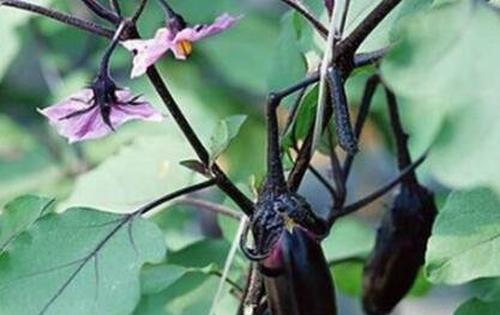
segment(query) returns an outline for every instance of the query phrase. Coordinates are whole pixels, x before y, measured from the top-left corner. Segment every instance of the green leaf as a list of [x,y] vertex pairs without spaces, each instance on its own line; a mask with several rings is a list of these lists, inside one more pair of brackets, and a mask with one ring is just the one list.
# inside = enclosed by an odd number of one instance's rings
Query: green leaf
[[281,22],[281,32],[273,50],[274,52],[273,62],[268,80],[269,89],[272,91],[282,89],[301,80],[304,76],[307,70],[304,56],[302,54],[298,41],[301,27],[305,27],[305,25],[296,23],[296,20],[300,18],[294,11],[290,11],[283,15]]
[[434,144],[426,163],[433,175],[443,183],[456,189],[468,189],[472,187],[488,185],[500,192],[500,146],[500,128],[498,124],[498,100],[500,96],[500,77],[497,71],[492,70],[500,67],[500,43],[497,39],[500,29],[500,20],[496,11],[486,3],[469,0],[459,0],[440,5],[407,21],[402,40],[384,60],[382,70],[384,79],[395,92],[402,102],[402,113],[405,125],[410,133],[412,149],[421,152]]
[[149,265],[145,266],[141,272],[141,292],[144,294],[151,294],[158,293],[164,290],[173,284],[184,276],[189,270],[188,268],[181,266],[169,264],[163,264],[153,265]]
[[374,231],[369,227],[356,219],[348,218],[340,220],[334,224],[329,236],[321,243],[326,257],[329,262],[339,261],[353,258],[360,259],[366,258],[369,254],[374,244]]
[[333,266],[331,269],[332,274],[337,288],[343,293],[350,296],[358,296],[361,294],[362,274],[363,268],[363,264],[358,262],[348,262]]
[[144,294],[153,294],[158,293],[166,289],[175,283],[188,273],[199,273],[209,275],[220,269],[213,263],[202,268],[189,268],[182,266],[165,263],[162,264],[150,265],[145,266],[141,272],[141,292]]
[[165,237],[168,249],[169,250],[174,252],[184,248],[205,238],[205,237],[200,230],[196,229],[196,223],[197,219],[196,212],[191,209],[188,209],[184,206],[174,204],[156,212],[150,219],[161,229]]
[[[5,7],[0,4],[0,29],[2,29],[2,58],[0,58],[0,82],[8,67],[15,57],[16,57],[21,45],[18,34],[16,32],[17,28],[26,22],[30,16],[30,14],[13,8],[9,8]],[[50,2],[49,0],[41,0],[36,3],[41,6]]]
[[160,262],[165,254],[165,246],[162,234],[155,225],[141,218],[109,214],[86,208],[73,208],[62,214],[48,214],[38,221],[27,231],[21,234],[0,258],[0,312],[7,315],[40,314],[112,314],[129,314],[139,301],[140,291],[139,272],[142,265],[147,262]]
[[210,138],[210,144],[209,148],[210,156],[210,161],[213,162],[227,149],[231,142],[238,134],[241,127],[245,121],[247,117],[246,115],[236,115],[222,120],[218,122],[212,135]]
[[357,219],[346,218],[335,222],[329,236],[322,242],[323,251],[325,252],[326,259],[330,262],[354,258],[360,258],[362,259],[368,257],[375,242],[375,235],[372,229]]
[[474,290],[475,296],[479,298],[484,301],[491,301],[500,300],[500,277],[495,278],[489,278],[479,279],[471,283],[471,286]]
[[299,106],[298,112],[297,113],[292,124],[284,136],[282,141],[282,145],[285,150],[293,146],[293,142],[294,138],[298,140],[305,138],[315,118],[316,109],[318,94],[318,89],[317,85],[316,85],[306,93]]
[[5,205],[4,209],[0,216],[0,255],[19,234],[25,230],[38,219],[47,213],[55,200],[46,198],[28,195],[19,197]]
[[[407,18],[427,9],[432,5],[433,0],[421,0],[417,1],[409,0],[403,0],[400,4],[395,7],[369,35],[358,50],[358,52],[367,52],[387,47],[399,39],[399,32],[402,25]],[[357,27],[366,16],[378,5],[383,1],[381,0],[358,0],[351,2],[347,18],[345,34],[348,34]]]
[[454,315],[497,315],[500,308],[500,301],[490,302],[485,302],[475,298],[473,298],[460,306],[454,313]]
[[[341,292],[350,296],[356,297],[361,295],[363,267],[363,263],[359,262],[345,262],[331,267],[331,271],[335,281],[336,286]],[[426,295],[431,290],[432,286],[425,278],[422,271],[420,271],[411,289],[408,293],[408,296],[413,297],[421,297]]]
[[[215,277],[200,273],[188,273],[183,277],[168,288],[160,293],[144,296],[134,314],[139,315],[207,315],[212,303],[218,284],[219,279]],[[216,310],[216,315],[231,315],[235,314],[238,306],[238,300],[227,291],[224,295]]]
[[74,206],[86,206],[116,212],[129,212],[151,200],[167,193],[188,185],[202,177],[180,165],[179,161],[185,160],[192,156],[192,152],[185,141],[179,138],[174,134],[161,134],[156,136],[143,136],[136,138],[132,144],[121,149],[119,153],[110,157],[94,169],[78,178],[73,192],[67,201],[63,204],[63,208]]
[[486,189],[478,189],[470,191],[455,192],[450,195],[443,209],[438,214],[428,246],[426,257],[426,270],[429,280],[434,283],[461,284],[477,278],[500,276],[500,266],[497,262],[500,258],[500,253],[496,249],[500,244],[500,199],[493,191]]
[[[225,80],[235,86],[245,89],[254,93],[267,93],[267,84],[266,79],[272,66],[273,49],[278,37],[279,32],[275,22],[258,15],[248,13],[234,27],[223,33],[197,45],[203,53],[203,64],[209,64],[220,73],[224,75]],[[199,1],[196,1],[196,11],[200,11],[199,7]]]
[[180,164],[181,165],[191,170],[208,178],[211,176],[211,171],[204,164],[197,160],[184,160],[186,161],[181,161]]
[[[160,292],[156,293],[143,295],[134,313],[136,315],[172,315],[172,313],[166,311],[166,305],[178,299],[181,299],[189,294],[208,280],[209,276],[202,273],[186,273],[178,280]],[[191,304],[196,304],[199,301],[191,300]],[[215,295],[215,290],[211,293]],[[209,305],[205,307],[208,309]]]
[[178,251],[169,254],[167,261],[170,264],[174,264],[192,268],[202,268],[208,266],[206,265],[214,264],[222,270],[228,251],[229,253],[230,245],[226,240],[220,239],[222,240],[202,240],[192,244]]

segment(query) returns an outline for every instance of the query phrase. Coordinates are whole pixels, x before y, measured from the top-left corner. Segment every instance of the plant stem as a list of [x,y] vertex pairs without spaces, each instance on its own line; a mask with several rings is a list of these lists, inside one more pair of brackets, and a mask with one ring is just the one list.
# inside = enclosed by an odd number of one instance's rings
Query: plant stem
[[296,0],[280,0],[284,3],[296,11],[308,21],[323,37],[327,37],[328,35],[328,31],[324,25],[317,19],[313,16],[311,12],[301,3]]
[[[374,95],[377,87],[380,81],[378,74],[372,76],[367,80],[356,120],[354,131],[355,137],[359,140],[362,130],[367,118],[372,101]],[[352,165],[354,155],[348,155],[345,160],[343,166],[343,179],[345,183],[348,178]]]
[[[411,157],[410,153],[408,149],[408,136],[404,130],[401,123],[401,119],[399,113],[398,105],[396,97],[393,92],[384,86],[387,102],[388,109],[390,118],[390,124],[394,135],[396,146],[397,152],[398,166],[400,170],[403,169],[412,163]],[[406,177],[405,181],[409,186],[414,187],[418,186],[418,182],[414,172]]]
[[353,56],[355,52],[359,47],[362,43],[375,28],[402,0],[384,0],[378,4],[361,22],[344,40],[339,43],[338,48],[338,56],[346,57],[350,55]]
[[210,187],[216,184],[214,178],[200,183],[184,188],[165,195],[157,199],[152,201],[145,205],[141,207],[132,213],[134,215],[143,215],[149,212],[155,208],[171,200],[182,196],[188,194]]
[[94,0],[81,0],[86,6],[88,8],[98,16],[116,25],[120,23],[121,18],[120,17],[101,5],[101,4]]
[[[402,0],[383,0],[375,9],[371,11],[365,19],[343,40],[339,44],[335,51],[334,61],[345,77],[348,77],[354,68],[354,58],[355,52],[366,38],[373,30]],[[288,184],[290,188],[297,189],[305,173],[312,155],[313,137],[311,136],[305,139],[295,164],[289,177]],[[324,121],[328,121],[331,117],[331,113],[324,115]]]
[[33,12],[60,22],[86,31],[91,33],[109,38],[113,38],[114,31],[104,27],[98,25],[92,22],[84,20],[74,16],[70,15],[51,9],[27,2],[19,0],[0,0],[0,6],[4,6],[16,8],[26,11]]
[[371,203],[385,194],[391,190],[401,182],[408,176],[410,176],[419,165],[426,159],[427,153],[424,153],[422,156],[410,165],[403,169],[398,176],[383,187],[378,190],[355,202],[340,209],[333,212],[330,217],[328,221],[331,226],[337,218],[341,217],[356,211],[362,208]]
[[[401,0],[383,0],[358,26],[349,36],[338,44],[334,61],[347,78],[355,65],[354,54],[361,43],[382,20]],[[151,82],[202,162],[207,165],[209,154],[180,110],[155,67],[153,66],[148,69],[147,74]],[[85,20],[20,0],[0,0],[0,5],[9,6],[36,13],[95,34],[109,38],[113,37],[114,31],[108,29]],[[215,177],[216,183],[228,196],[234,200],[247,215],[252,215],[254,208],[253,202],[249,199],[230,181],[217,164],[213,164],[211,169]],[[306,138],[299,153],[299,156],[287,182],[291,188],[297,188],[300,183],[312,157],[312,136]],[[297,90],[317,81],[314,75],[304,82],[282,91],[287,95],[293,93]],[[124,32],[124,39],[135,39],[140,38],[136,28],[132,25],[128,31]],[[325,121],[329,120],[331,113],[325,114]]]
[[135,24],[139,18],[142,14],[145,8],[148,1],[149,0],[141,0],[141,1],[134,14],[131,19],[131,21]]
[[[147,70],[147,75],[150,81],[181,130],[195,151],[201,162],[207,166],[209,165],[209,154],[183,114],[179,107],[175,101],[156,68],[153,66]],[[253,213],[253,202],[249,199],[233,184],[216,163],[212,163],[211,169],[215,177],[217,186],[223,190],[227,195],[235,201],[245,214],[250,215]]]

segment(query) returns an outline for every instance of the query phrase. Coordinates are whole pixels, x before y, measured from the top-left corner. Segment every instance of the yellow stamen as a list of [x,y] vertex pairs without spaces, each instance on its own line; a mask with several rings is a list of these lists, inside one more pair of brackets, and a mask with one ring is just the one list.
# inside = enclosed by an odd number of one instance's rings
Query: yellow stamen
[[188,56],[192,53],[192,45],[190,41],[184,40],[177,43],[177,50],[187,57]]
[[284,219],[284,224],[287,231],[288,229],[289,233],[291,233],[293,232],[293,228],[294,228],[296,224],[295,223],[288,215],[286,215],[282,218]]

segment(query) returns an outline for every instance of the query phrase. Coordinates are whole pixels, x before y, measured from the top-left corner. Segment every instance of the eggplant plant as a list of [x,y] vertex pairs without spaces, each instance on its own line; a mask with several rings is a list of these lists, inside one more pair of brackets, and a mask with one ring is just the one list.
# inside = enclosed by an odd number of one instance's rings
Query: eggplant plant
[[[470,55],[470,43],[482,43],[484,58],[494,64],[495,36],[475,36],[488,29],[500,30],[499,6],[496,2],[479,0],[441,1],[381,0],[279,0],[286,7],[275,60],[258,60],[256,51],[259,45],[270,51],[264,35],[272,10],[255,19],[235,13],[237,8],[269,6],[281,13],[273,4],[250,1],[239,4],[167,0],[105,1],[90,0],[52,1],[0,0],[0,25],[23,24],[8,17],[10,7],[40,17],[30,24],[38,50],[57,50],[71,28],[86,32],[90,49],[58,75],[46,69],[43,59],[41,72],[47,86],[54,87],[58,77],[71,81],[71,72],[90,67],[94,59],[101,60],[91,83],[51,106],[38,110],[56,132],[36,136],[62,165],[69,154],[84,165],[63,172],[59,183],[70,181],[75,191],[86,185],[92,189],[83,200],[62,202],[78,206],[55,210],[55,199],[26,195],[9,202],[0,214],[0,315],[61,314],[155,314],[324,315],[350,314],[340,304],[337,265],[351,261],[364,264],[359,284],[361,309],[368,315],[389,315],[412,290],[423,268],[426,279],[434,283],[459,284],[481,279],[472,298],[457,310],[456,315],[489,314],[500,307],[497,289],[500,272],[495,263],[500,205],[494,190],[498,187],[495,154],[490,160],[479,154],[494,175],[470,171],[451,152],[462,152],[461,142],[445,132],[455,126],[473,148],[484,146],[473,131],[497,124],[493,119],[497,102],[494,68],[483,68],[480,60],[458,62],[451,57]],[[362,135],[367,124],[377,140],[384,133],[394,139],[397,175],[364,197],[354,198],[362,183],[349,181],[357,159],[371,141]],[[343,244],[351,253],[358,244],[336,241],[335,250],[327,249],[338,228],[347,217],[397,188],[396,194],[382,218],[370,249],[333,258]],[[252,106],[218,123],[209,145],[200,126],[210,120],[203,114],[191,116],[195,89],[201,102],[234,98],[236,104],[247,102]],[[237,139],[245,118],[243,111],[256,120],[265,120],[266,151],[257,150],[258,136],[247,137],[248,144],[237,163],[225,159],[230,142]],[[265,159],[265,168],[251,171],[252,175],[265,174],[251,195],[234,172]],[[302,189],[307,173],[327,192],[328,206],[321,210]],[[439,213],[433,185],[426,183],[431,174],[446,188],[455,189]],[[201,221],[202,241],[181,237],[183,221]],[[102,161],[86,160],[88,142],[104,141]],[[261,103],[262,79],[251,71],[259,68],[271,73],[271,85]],[[454,65],[485,84],[486,88],[470,89]],[[133,136],[138,152],[131,150],[125,125],[133,120],[141,124]],[[118,180],[103,175],[100,183],[88,179],[103,169],[119,172]],[[400,103],[415,112],[432,114],[407,117],[400,114]],[[40,19],[59,23],[62,31],[58,36],[48,23],[37,24]],[[209,211],[192,220],[185,208]],[[130,88],[124,87],[123,66],[130,68]],[[328,176],[319,170],[315,157],[324,157]],[[461,171],[453,173],[442,160],[453,160]],[[114,142],[121,142],[116,154],[103,154]],[[222,218],[236,219],[240,224],[236,232]],[[238,82],[246,80],[256,89],[236,89]],[[179,130],[154,129],[167,121]],[[426,161],[426,176],[417,176],[417,168]],[[481,266],[474,255],[488,256],[488,263]],[[388,112],[390,128],[385,128],[381,113]],[[71,146],[53,140],[56,134],[66,138]],[[424,151],[417,159],[411,157],[410,148]],[[471,116],[486,122],[483,127],[469,121]],[[149,175],[154,183],[134,182]],[[0,102],[8,98],[0,84]],[[462,189],[481,185],[490,187],[469,191]],[[497,144],[485,135],[488,149]],[[218,252],[229,253],[223,265]],[[15,80],[27,80],[14,69]],[[181,143],[176,143],[174,134],[180,130]],[[463,105],[477,102],[481,110]],[[125,183],[133,187],[130,191],[120,190]],[[101,50],[96,38],[107,41]],[[123,47],[130,59],[118,55]],[[214,277],[220,285],[214,296]],[[162,102],[168,117],[155,103]],[[73,46],[63,53],[77,54]],[[186,141],[192,151],[183,154]],[[187,173],[185,182],[174,180]],[[451,75],[440,77],[434,69]],[[247,40],[240,28],[254,38]],[[105,200],[107,207],[93,206]],[[54,8],[59,4],[71,13]],[[418,144],[410,147],[409,136]],[[219,237],[232,238],[232,245]],[[436,33],[427,27],[436,24]],[[386,96],[376,93],[379,86]],[[434,157],[435,150],[445,158]],[[141,80],[150,83],[149,91]]]

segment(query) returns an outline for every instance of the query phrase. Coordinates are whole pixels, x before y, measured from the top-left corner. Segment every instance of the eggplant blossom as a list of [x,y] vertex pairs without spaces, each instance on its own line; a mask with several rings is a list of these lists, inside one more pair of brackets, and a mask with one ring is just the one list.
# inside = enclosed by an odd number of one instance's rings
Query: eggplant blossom
[[109,63],[110,57],[118,42],[119,35],[123,29],[122,25],[118,30],[111,44],[104,54],[99,72],[96,78],[89,87],[74,94],[68,98],[39,112],[48,118],[51,125],[56,129],[58,133],[67,138],[70,143],[103,137],[113,132],[116,128],[128,121],[133,120],[161,121],[164,117],[139,95],[135,96],[128,90],[117,87],[109,72]]
[[118,127],[128,121],[133,120],[162,121],[163,116],[139,96],[133,96],[129,90],[112,90],[98,94],[97,95],[93,87],[82,90],[74,94],[67,99],[60,102],[54,105],[38,111],[48,118],[51,125],[56,128],[57,132],[61,135],[67,138],[70,143],[86,140],[104,137],[112,132]]
[[176,59],[184,60],[191,54],[193,49],[192,44],[197,41],[202,39],[219,33],[233,26],[239,19],[239,17],[232,17],[226,13],[216,18],[212,24],[200,24],[189,27],[182,17],[174,12],[170,8],[167,9],[168,17],[168,22],[166,27],[158,29],[153,39],[143,40],[127,40],[122,43],[124,47],[134,53],[133,68],[130,77],[135,78],[144,74],[148,68],[156,62],[170,50],[174,55]]

